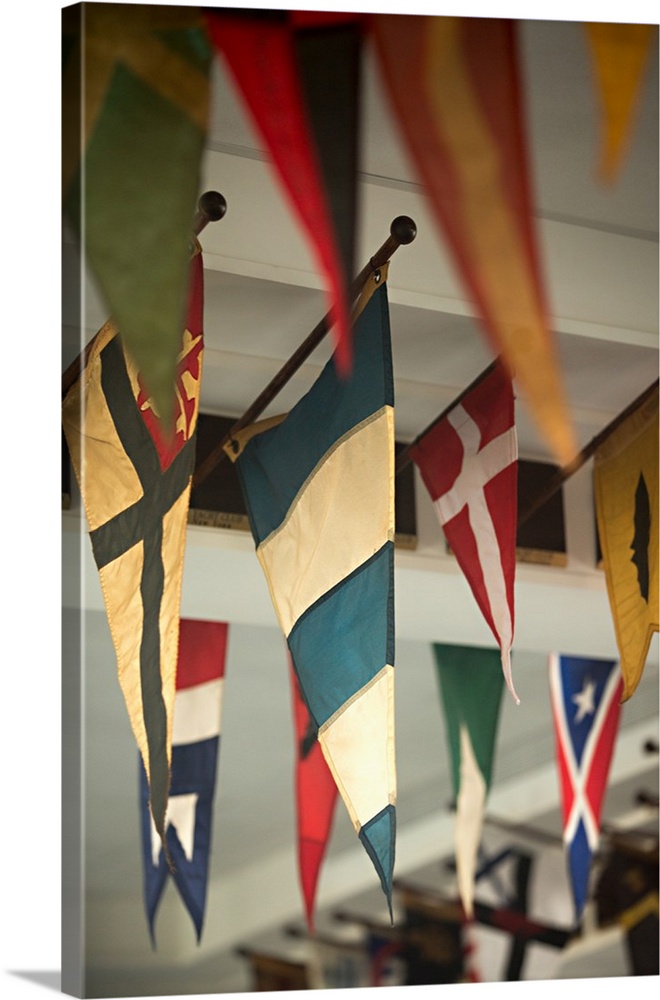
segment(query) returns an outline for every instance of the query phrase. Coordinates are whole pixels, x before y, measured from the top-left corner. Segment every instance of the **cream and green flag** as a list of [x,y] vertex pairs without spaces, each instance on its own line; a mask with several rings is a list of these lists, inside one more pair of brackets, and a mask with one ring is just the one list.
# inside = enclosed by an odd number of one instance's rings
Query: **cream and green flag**
[[478,851],[481,838],[486,802],[491,783],[493,760],[503,685],[499,648],[488,648],[433,644],[441,699],[445,714],[447,737],[452,763],[452,782],[456,802],[455,845],[458,890],[466,915],[470,918],[473,912],[474,885]]
[[620,666],[624,681],[623,702],[632,696],[641,678],[652,635],[659,627],[658,550],[658,512],[659,508],[658,469],[658,386],[655,390],[600,446],[594,455],[594,485],[599,536],[604,565],[608,594],[620,657]]

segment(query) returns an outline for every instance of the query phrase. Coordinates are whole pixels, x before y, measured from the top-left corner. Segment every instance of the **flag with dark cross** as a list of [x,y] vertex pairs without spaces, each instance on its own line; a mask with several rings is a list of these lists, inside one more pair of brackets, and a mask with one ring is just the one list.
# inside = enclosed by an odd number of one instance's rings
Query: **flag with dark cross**
[[98,568],[108,621],[117,657],[118,675],[132,727],[149,780],[151,810],[158,833],[163,837],[170,779],[172,724],[178,645],[180,600],[189,496],[195,456],[195,438],[202,364],[203,268],[200,252],[192,260],[188,315],[178,361],[172,433],[166,434],[143,386],[138,371],[112,321],[105,324],[95,338],[84,369],[63,400],[63,428],[85,508],[94,558]]

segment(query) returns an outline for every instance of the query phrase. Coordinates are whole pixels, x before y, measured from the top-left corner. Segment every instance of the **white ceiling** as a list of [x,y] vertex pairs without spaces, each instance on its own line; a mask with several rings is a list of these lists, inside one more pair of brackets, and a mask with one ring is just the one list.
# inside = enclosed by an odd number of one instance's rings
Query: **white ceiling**
[[[566,389],[580,444],[586,442],[658,375],[658,51],[648,70],[633,142],[621,178],[611,191],[594,181],[597,120],[586,48],[579,24],[531,21],[521,24],[523,68],[538,228]],[[292,747],[289,694],[284,649],[249,538],[241,533],[192,527],[189,532],[182,614],[227,620],[231,623],[209,912],[202,948],[196,951],[183,909],[167,899],[159,932],[170,953],[201,962],[215,951],[285,915],[267,901],[273,892],[295,917],[300,906],[293,860]],[[202,410],[239,417],[327,309],[321,277],[220,64],[214,71],[212,122],[200,190],[218,189],[227,199],[227,216],[204,229],[206,347]],[[393,256],[389,279],[398,438],[412,439],[492,358],[427,210],[423,193],[399,141],[370,58],[364,82],[359,267],[385,240],[393,217],[408,214],[417,222],[418,237]],[[64,654],[80,627],[76,611],[82,591],[85,713],[88,924],[90,961],[98,968],[133,963],[154,974],[159,960],[150,953],[141,905],[136,753],[114,674],[112,649],[86,538],[79,563],[75,542],[81,522],[77,503],[63,515]],[[399,861],[405,871],[432,860],[450,835],[444,808],[450,796],[447,761],[429,641],[488,642],[487,633],[455,568],[445,557],[419,490],[419,551],[397,554],[397,730],[399,782]],[[558,826],[544,664],[552,647],[611,655],[612,634],[602,577],[587,563],[583,507],[590,502],[587,472],[568,487],[569,565],[564,571],[521,566],[517,586],[517,646],[513,664],[523,705],[503,704],[499,761],[503,791],[495,806]],[[657,785],[657,770],[638,750],[642,734],[657,732],[658,652],[654,641],[640,698],[630,700],[624,716],[631,751],[620,759],[619,777]],[[339,806],[323,900],[370,885],[373,875]],[[322,344],[270,409],[285,410],[310,385],[331,348]],[[81,349],[66,297],[67,268],[75,267],[76,251],[70,239],[64,247],[63,365]],[[522,396],[517,411],[521,455],[548,459],[547,448],[529,421]],[[87,288],[84,341],[107,316],[90,278]],[[528,774],[537,781],[523,805],[512,805]],[[611,798],[611,818],[630,807],[628,787],[622,801]],[[233,908],[240,898],[245,923]]]

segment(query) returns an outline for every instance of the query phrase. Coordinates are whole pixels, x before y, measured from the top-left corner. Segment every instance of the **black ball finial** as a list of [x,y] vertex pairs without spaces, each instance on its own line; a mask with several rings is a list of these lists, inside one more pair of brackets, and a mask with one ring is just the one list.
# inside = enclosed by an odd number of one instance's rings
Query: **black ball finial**
[[414,220],[406,216],[399,216],[393,220],[390,228],[390,232],[400,245],[407,245],[413,242],[417,234],[417,229]]
[[223,218],[227,210],[227,204],[223,195],[216,191],[207,191],[200,196],[198,203],[199,211],[210,221],[218,221]]

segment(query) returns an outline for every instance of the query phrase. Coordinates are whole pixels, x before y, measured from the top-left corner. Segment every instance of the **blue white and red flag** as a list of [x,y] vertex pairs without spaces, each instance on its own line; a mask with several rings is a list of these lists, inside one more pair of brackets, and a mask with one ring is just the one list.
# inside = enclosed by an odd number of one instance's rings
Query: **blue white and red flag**
[[552,654],[549,658],[550,686],[562,804],[563,836],[577,920],[581,917],[587,899],[591,861],[599,841],[601,811],[618,729],[623,685],[618,661]]
[[219,751],[222,697],[228,624],[218,622],[182,619],[180,623],[178,662],[173,719],[171,783],[165,825],[167,847],[172,865],[170,869],[149,809],[149,790],[144,767],[140,767],[140,787],[144,873],[144,898],[152,942],[155,946],[155,916],[169,876],[173,879],[195,926],[198,941],[200,940],[205,910],[212,828],[212,811]]

